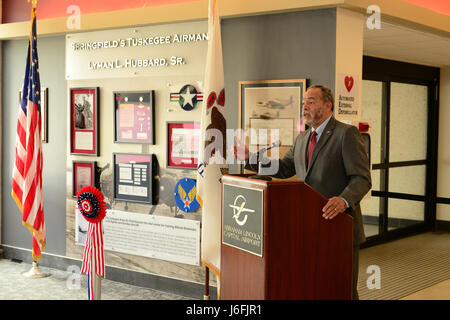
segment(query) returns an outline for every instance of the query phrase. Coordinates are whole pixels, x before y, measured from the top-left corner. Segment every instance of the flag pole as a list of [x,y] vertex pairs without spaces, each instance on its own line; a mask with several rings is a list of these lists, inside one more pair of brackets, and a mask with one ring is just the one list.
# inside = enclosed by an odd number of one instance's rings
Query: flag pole
[[209,0],[208,12],[208,32],[209,36],[204,79],[204,92],[207,99],[203,99],[201,121],[201,140],[202,147],[199,151],[197,177],[197,198],[202,207],[202,261],[205,266],[205,289],[204,300],[209,299],[209,270],[213,271],[217,277],[218,300],[220,297],[219,292],[220,276],[220,231],[221,179],[223,175],[224,161],[216,161],[222,157],[226,162],[226,148],[220,149],[214,146],[214,155],[209,151],[209,144],[216,143],[213,132],[221,134],[222,143],[226,146],[226,127],[225,94],[221,37],[218,10],[218,0]]
[[22,275],[27,278],[42,278],[50,276],[50,274],[46,273],[41,273],[38,267],[38,262],[34,261],[32,262],[32,266],[30,270],[26,272],[23,272]]
[[209,287],[209,269],[206,265],[205,267],[205,282],[204,295],[203,300],[210,300]]
[[90,270],[92,282],[92,290],[93,288],[92,296],[93,300],[101,300],[101,278],[96,272],[96,263],[97,263],[95,254],[95,250],[92,250],[91,270]]
[[[34,251],[33,254],[33,259],[32,266],[30,270],[22,273],[23,276],[29,278],[41,278],[51,276],[49,275],[51,274],[41,273],[38,267],[38,262],[40,258],[40,257],[36,258],[34,255]],[[33,1],[28,0],[28,3],[32,2],[31,17],[32,21],[35,13],[34,11],[36,8],[37,4],[37,0],[31,0]],[[32,36],[32,32],[30,32],[30,59],[32,59],[32,55],[31,52],[32,48],[31,43],[33,41]]]

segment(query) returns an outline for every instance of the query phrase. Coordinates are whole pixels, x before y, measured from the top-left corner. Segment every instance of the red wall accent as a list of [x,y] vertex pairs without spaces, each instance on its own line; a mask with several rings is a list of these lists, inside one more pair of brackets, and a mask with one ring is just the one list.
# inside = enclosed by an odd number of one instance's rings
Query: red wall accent
[[[196,0],[38,0],[37,7],[38,19],[46,19],[66,16],[70,16],[71,14],[67,12],[67,8],[72,5],[80,6],[81,14],[129,9],[146,7],[185,2],[190,2]],[[27,0],[3,0],[2,6],[3,18],[3,23],[9,23],[13,22],[26,21],[30,19],[31,5]]]
[[401,0],[405,2],[406,2],[435,11],[442,14],[449,15],[450,17],[450,1],[448,0]]
[[[155,6],[176,3],[198,1],[196,0],[38,0],[37,8],[38,10],[38,19],[44,19],[67,16],[71,15],[65,12],[70,5],[78,5],[81,10],[81,14],[129,9],[135,8]],[[13,22],[26,21],[30,19],[31,4],[24,0],[3,0],[2,7],[3,23],[9,23]],[[403,1],[438,12],[442,14],[450,15],[450,0],[401,0]]]

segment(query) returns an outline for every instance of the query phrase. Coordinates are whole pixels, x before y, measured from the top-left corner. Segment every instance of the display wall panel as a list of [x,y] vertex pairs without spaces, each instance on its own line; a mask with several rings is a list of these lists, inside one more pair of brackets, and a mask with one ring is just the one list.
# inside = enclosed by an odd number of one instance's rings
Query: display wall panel
[[[186,41],[181,43],[176,40],[179,34],[204,34],[207,30],[206,21],[187,24],[178,24],[142,27],[137,29],[126,29],[76,34],[67,39],[66,50],[73,50],[73,44],[90,46],[90,48],[81,48],[67,53],[65,62],[73,64],[66,66],[69,87],[99,87],[99,112],[100,116],[99,131],[101,150],[96,160],[98,165],[99,185],[109,209],[124,212],[139,219],[139,215],[143,214],[167,218],[180,218],[197,221],[201,221],[201,209],[191,213],[181,212],[175,201],[174,190],[177,182],[184,178],[195,178],[196,170],[175,170],[166,168],[167,158],[166,146],[167,144],[166,121],[196,121],[200,118],[201,104],[197,102],[191,111],[185,111],[180,104],[184,93],[181,89],[188,84],[201,93],[204,67],[201,57],[206,57],[206,40],[189,41],[189,36],[183,37]],[[132,142],[117,138],[116,112],[118,92],[152,92],[152,143],[139,143],[136,138]],[[139,255],[113,250],[105,242],[105,260],[107,265],[201,283],[204,278],[204,268],[200,266],[188,265],[177,262],[158,259],[147,254]],[[136,170],[131,169],[131,177],[140,182],[151,181],[152,201],[138,201],[117,195],[118,176],[114,174],[113,154],[153,154],[152,170],[146,170],[146,174],[136,175]],[[76,240],[80,226],[76,220],[75,200],[67,198],[67,256],[81,260],[83,254],[84,246]],[[126,60],[134,55],[138,59],[148,59],[166,56],[168,53],[167,64],[162,66],[126,65]],[[107,62],[113,58],[123,67],[100,69],[89,69],[90,61],[106,62],[105,67],[109,66]],[[170,55],[175,53],[186,58],[186,69],[182,65],[174,66],[170,65]],[[128,126],[140,126],[139,113],[130,114],[125,119]],[[98,43],[92,48],[92,42],[110,39],[112,47],[97,47]],[[151,44],[148,37],[163,37],[166,43]],[[114,41],[125,39],[124,47],[114,47]],[[139,101],[139,95],[135,104],[138,108],[145,100]],[[131,98],[124,95],[124,102],[130,104]],[[80,159],[78,155],[68,157],[68,163],[73,158]],[[77,56],[83,56],[82,60],[77,60]]]

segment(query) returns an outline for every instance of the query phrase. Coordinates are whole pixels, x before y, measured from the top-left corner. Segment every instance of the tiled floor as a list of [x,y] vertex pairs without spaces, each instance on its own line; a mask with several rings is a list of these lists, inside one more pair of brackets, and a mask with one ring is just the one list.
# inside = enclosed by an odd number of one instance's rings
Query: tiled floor
[[405,297],[399,300],[450,300],[450,279],[430,287]]
[[[358,288],[360,300],[396,300],[411,296],[422,291],[422,297],[431,293],[430,288],[438,285],[450,279],[450,232],[427,232],[421,234],[399,239],[360,250],[360,267]],[[448,294],[442,286],[438,286],[431,299],[448,299]]]
[[[450,257],[450,233],[441,234],[429,233],[414,236],[373,247],[364,249],[360,253],[360,282],[359,290],[361,300],[390,300],[394,299],[409,300],[450,300],[450,282],[448,268]],[[74,273],[39,266],[41,272],[51,275],[49,277],[37,279],[31,279],[24,277],[22,273],[31,270],[31,265],[23,262],[19,263],[6,259],[0,260],[0,300],[87,300],[87,276],[79,274],[80,270],[74,270]],[[146,288],[137,287],[109,280],[102,279],[102,300],[193,300],[190,298]],[[382,270],[382,278],[383,284],[381,290],[364,290],[368,274],[366,274],[366,265],[374,265],[379,265]],[[378,295],[370,291],[378,291]]]
[[[30,271],[31,265],[24,263],[18,263],[4,259],[0,261],[0,300],[87,300],[87,278],[85,275],[71,274],[64,271],[48,268],[41,267],[39,268],[42,273],[50,274],[49,277],[38,279],[30,279],[23,276],[22,272]],[[150,289],[142,288],[107,280],[102,280],[102,300],[185,300],[189,298]],[[403,298],[400,300],[450,300],[450,279],[410,295]]]
[[[79,270],[75,273],[69,273],[65,271],[43,267],[39,267],[40,272],[46,274],[51,274],[48,277],[31,279],[23,276],[22,273],[30,270],[32,265],[25,263],[17,263],[6,259],[0,260],[0,300],[87,300],[87,276],[79,274]],[[192,299],[173,294],[129,285],[109,280],[103,279],[101,288],[102,292],[101,296],[102,300],[179,300]]]

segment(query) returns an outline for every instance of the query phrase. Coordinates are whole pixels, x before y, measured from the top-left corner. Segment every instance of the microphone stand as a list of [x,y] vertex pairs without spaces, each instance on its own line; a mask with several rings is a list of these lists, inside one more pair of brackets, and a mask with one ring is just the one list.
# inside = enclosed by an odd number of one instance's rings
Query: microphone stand
[[272,180],[272,178],[266,175],[261,175],[262,164],[260,160],[263,156],[265,152],[273,148],[279,147],[281,145],[281,141],[278,140],[270,145],[269,147],[263,148],[262,149],[258,151],[257,156],[258,170],[258,174],[250,176],[247,178],[253,179],[257,179],[261,180],[270,181]]

